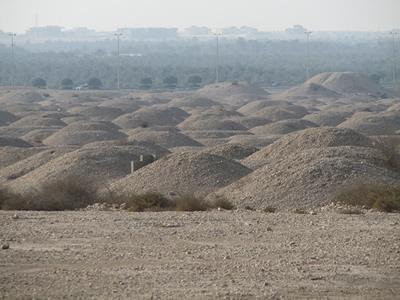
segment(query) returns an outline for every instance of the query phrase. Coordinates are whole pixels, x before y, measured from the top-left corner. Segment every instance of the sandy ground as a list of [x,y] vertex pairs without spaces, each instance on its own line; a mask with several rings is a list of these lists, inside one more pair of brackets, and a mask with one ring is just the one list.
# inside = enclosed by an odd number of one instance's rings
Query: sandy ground
[[346,215],[335,212],[322,212],[315,215],[305,215],[290,213],[277,213],[271,214],[249,211],[186,213],[165,212],[161,213],[99,212],[18,212],[18,219],[13,218],[14,212],[0,211],[0,238],[2,244],[9,244],[10,249],[0,250],[0,298],[5,299],[400,299],[400,214],[368,213],[364,215]]

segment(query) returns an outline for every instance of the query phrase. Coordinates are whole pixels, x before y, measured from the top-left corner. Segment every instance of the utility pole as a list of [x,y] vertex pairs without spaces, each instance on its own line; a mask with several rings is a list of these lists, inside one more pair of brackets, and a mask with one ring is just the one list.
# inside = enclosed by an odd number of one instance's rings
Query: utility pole
[[397,65],[396,48],[396,36],[400,33],[394,30],[389,33],[392,35],[393,59],[393,68],[392,72],[393,80],[393,84],[395,87],[397,80]]
[[117,33],[113,34],[117,37],[117,88],[119,91],[120,87],[120,38],[122,35],[122,33]]
[[216,65],[215,69],[216,77],[216,83],[219,83],[219,57],[220,53],[219,48],[219,36],[222,34],[218,33],[214,33],[214,34],[216,38]]
[[313,33],[310,31],[305,31],[305,33],[307,37],[307,48],[306,53],[307,51],[306,66],[306,73],[307,81],[310,77],[310,47],[309,49],[310,35]]
[[11,38],[11,50],[12,60],[11,73],[10,77],[11,75],[10,83],[11,81],[11,86],[14,87],[15,71],[15,62],[14,45],[14,39],[16,36],[16,34],[14,33],[10,33],[8,34]]

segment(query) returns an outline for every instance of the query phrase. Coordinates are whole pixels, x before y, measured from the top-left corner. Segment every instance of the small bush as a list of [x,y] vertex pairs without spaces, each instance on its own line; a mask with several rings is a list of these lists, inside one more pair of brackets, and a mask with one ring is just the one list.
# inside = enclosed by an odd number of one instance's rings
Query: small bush
[[299,208],[296,208],[293,212],[296,214],[307,214],[307,211],[303,209]]
[[341,209],[340,208],[339,213],[343,214],[354,215],[359,215],[364,214],[363,211],[357,208],[343,208],[345,209]]
[[202,198],[196,197],[192,195],[183,195],[172,201],[175,207],[175,210],[180,211],[204,211],[208,209],[206,208],[210,208],[207,204],[205,200]]
[[5,190],[1,191],[0,196],[0,201],[1,209],[6,210],[27,210],[50,211],[77,210],[75,209],[84,208],[94,203],[96,199],[97,189],[92,182],[86,179],[75,177],[68,177],[63,180],[54,181],[44,185],[39,190],[22,195]]
[[386,163],[388,167],[394,169],[398,171],[400,171],[400,153],[399,149],[400,145],[400,139],[399,139],[395,137],[379,137],[375,139],[375,143],[374,144],[376,148],[382,152],[385,158]]
[[224,197],[220,196],[217,196],[216,198],[212,200],[209,204],[209,207],[214,208],[219,208],[227,210],[231,210],[234,209],[234,205],[228,200]]
[[267,207],[263,209],[263,212],[268,213],[275,213],[277,209],[276,208],[271,206],[267,206]]
[[173,205],[169,199],[158,193],[148,193],[140,195],[131,195],[126,198],[124,202],[128,210],[133,212],[156,211],[160,211],[169,210]]
[[375,209],[386,212],[393,212],[395,211],[400,212],[400,186],[384,185],[371,184],[363,183],[354,183],[348,186],[344,186],[336,196],[334,200],[335,203],[370,209]]

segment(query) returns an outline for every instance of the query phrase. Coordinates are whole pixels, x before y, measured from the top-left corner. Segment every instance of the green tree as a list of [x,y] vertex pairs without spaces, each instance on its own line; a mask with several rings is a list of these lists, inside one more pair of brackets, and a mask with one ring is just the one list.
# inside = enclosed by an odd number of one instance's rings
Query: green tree
[[140,87],[144,89],[150,89],[152,87],[153,83],[152,79],[148,77],[144,77],[146,78],[142,78],[140,82]]
[[95,77],[93,77],[89,79],[87,83],[90,90],[91,89],[100,89],[102,87],[102,83],[101,80]]
[[164,86],[168,88],[172,88],[172,89],[177,87],[178,81],[177,77],[175,76],[166,76],[168,77],[164,78],[163,82]]
[[47,84],[45,80],[42,78],[38,78],[40,77],[33,79],[32,84],[33,87],[40,88],[46,88]]
[[189,86],[193,88],[197,88],[200,87],[200,86],[202,82],[202,77],[201,77],[198,75],[193,75],[188,78],[188,82]]
[[68,78],[64,78],[61,82],[61,88],[65,90],[69,90],[73,88],[73,83],[72,79]]

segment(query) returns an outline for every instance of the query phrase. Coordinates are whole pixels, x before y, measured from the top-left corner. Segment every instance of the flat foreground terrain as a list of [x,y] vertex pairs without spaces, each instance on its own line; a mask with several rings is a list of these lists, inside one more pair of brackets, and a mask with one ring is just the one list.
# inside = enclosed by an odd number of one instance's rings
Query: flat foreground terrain
[[249,211],[182,213],[170,212],[154,213],[104,212],[89,211],[75,212],[10,212],[0,211],[0,237],[2,244],[9,244],[10,249],[0,250],[0,296],[4,299],[311,299],[399,299],[400,291],[400,214],[369,213],[362,215],[347,215],[334,212],[321,212],[316,215],[287,213],[277,213],[269,214]]

